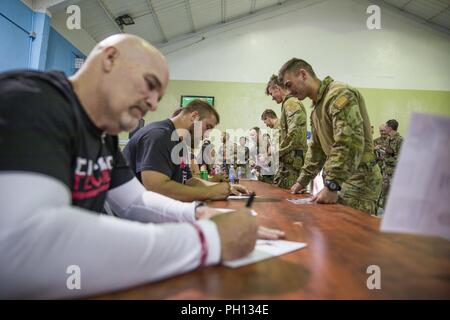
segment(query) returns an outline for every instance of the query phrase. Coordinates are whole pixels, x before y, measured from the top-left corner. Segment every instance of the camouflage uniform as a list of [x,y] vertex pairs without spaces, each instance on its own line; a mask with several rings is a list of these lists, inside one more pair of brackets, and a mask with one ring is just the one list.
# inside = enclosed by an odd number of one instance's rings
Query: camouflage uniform
[[317,101],[311,114],[312,140],[300,176],[297,181],[304,187],[318,174],[323,166],[323,175],[328,180],[333,180],[341,186],[341,190],[338,194],[338,203],[340,203],[371,214],[377,214],[377,203],[381,190],[381,183],[382,177],[374,156],[370,122],[363,97],[357,90],[345,84],[336,82],[330,77],[326,77],[321,83],[318,94]]
[[382,189],[378,204],[380,208],[384,208],[390,187],[392,179],[398,159],[398,156],[400,152],[400,148],[403,141],[403,139],[398,132],[392,137],[386,138],[384,145],[384,154],[382,167],[383,179],[382,185]]
[[272,184],[273,182],[273,176],[269,175],[260,175],[258,178],[259,181],[266,183]]
[[[374,143],[374,150],[376,161],[379,166],[381,170],[382,175],[383,173],[383,163],[385,155],[385,151],[386,143],[388,139],[388,137],[384,137],[380,136],[381,137],[376,138],[373,143]],[[377,146],[381,147],[377,150],[375,150],[375,146],[376,148]]]
[[279,167],[274,178],[274,185],[278,186],[285,189],[290,189],[295,182],[299,175],[304,162],[304,156],[307,150],[307,117],[304,105],[296,97],[288,96],[282,101],[281,116],[278,124],[279,134],[279,147],[278,151],[279,159]]

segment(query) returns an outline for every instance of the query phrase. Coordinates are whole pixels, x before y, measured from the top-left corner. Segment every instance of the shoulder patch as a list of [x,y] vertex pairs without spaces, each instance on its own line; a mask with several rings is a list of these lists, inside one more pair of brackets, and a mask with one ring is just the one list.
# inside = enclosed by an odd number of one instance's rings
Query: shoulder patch
[[336,103],[334,103],[336,107],[340,109],[345,106],[348,102],[348,97],[344,95],[340,97],[334,102]]

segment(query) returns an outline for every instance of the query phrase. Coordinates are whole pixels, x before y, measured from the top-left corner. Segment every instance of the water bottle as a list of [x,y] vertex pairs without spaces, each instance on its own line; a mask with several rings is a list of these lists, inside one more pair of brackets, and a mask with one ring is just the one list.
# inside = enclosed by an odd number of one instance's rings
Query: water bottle
[[233,166],[231,164],[229,171],[229,182],[232,184],[236,183],[235,182],[235,171]]
[[227,167],[226,160],[224,160],[222,166],[222,173],[225,178],[229,173],[227,171]]
[[208,174],[207,169],[205,165],[202,165],[201,167],[200,174],[200,178],[204,180],[208,181]]

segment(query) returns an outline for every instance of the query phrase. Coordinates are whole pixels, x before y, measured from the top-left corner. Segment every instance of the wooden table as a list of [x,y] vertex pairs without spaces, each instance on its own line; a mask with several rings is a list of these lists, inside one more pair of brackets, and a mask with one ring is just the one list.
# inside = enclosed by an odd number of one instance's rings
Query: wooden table
[[[245,181],[241,183],[256,191],[257,195],[273,199],[255,199],[253,207],[258,213],[257,218],[261,225],[285,230],[287,240],[298,241],[308,243],[306,248],[275,258],[236,269],[219,266],[203,268],[163,281],[97,297],[101,299],[432,299],[450,299],[450,242],[441,238],[381,233],[379,230],[381,219],[341,205],[295,205],[285,200],[289,198],[300,198],[304,195],[292,195],[287,191],[257,181]],[[368,290],[367,281],[370,274],[366,273],[369,265],[378,265],[381,271],[381,289]],[[210,205],[217,207],[237,208],[243,206],[245,201],[214,201]]]

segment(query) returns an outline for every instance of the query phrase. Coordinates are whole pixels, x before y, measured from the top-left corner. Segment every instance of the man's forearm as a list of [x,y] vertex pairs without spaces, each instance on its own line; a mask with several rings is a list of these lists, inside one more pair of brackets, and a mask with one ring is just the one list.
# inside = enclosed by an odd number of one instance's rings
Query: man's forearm
[[194,187],[198,187],[199,186],[204,187],[216,185],[218,183],[212,182],[211,182],[194,177],[188,180],[187,179],[186,185]]
[[322,150],[312,144],[306,153],[305,162],[301,170],[301,173],[297,181],[299,183],[304,187],[308,185],[311,180],[315,178],[322,168],[325,162],[326,158]]
[[[200,265],[202,253],[198,233],[192,225],[186,223],[157,225],[139,223],[98,214],[70,206],[70,194],[65,186],[55,179],[36,174],[0,174],[0,185],[7,185],[0,194],[2,209],[0,216],[0,233],[2,237],[0,244],[0,299],[21,298],[38,298],[43,299],[80,297],[111,291],[165,278],[191,270]],[[215,224],[207,219],[198,223],[204,234],[208,247],[206,265],[218,263],[220,256],[220,238]],[[80,269],[80,290],[70,290],[67,286],[69,276],[66,272],[71,265]]]
[[210,187],[206,186],[194,186],[186,185],[171,180],[167,181],[153,184],[145,187],[150,190],[164,195],[171,198],[181,201],[187,201],[187,202],[199,200],[201,201],[210,199],[211,197]]
[[182,202],[152,191],[147,191],[136,178],[126,183],[109,191],[107,195],[107,201],[115,215],[125,219],[142,222],[164,223],[165,222],[193,222],[196,220],[195,215],[195,202]]

